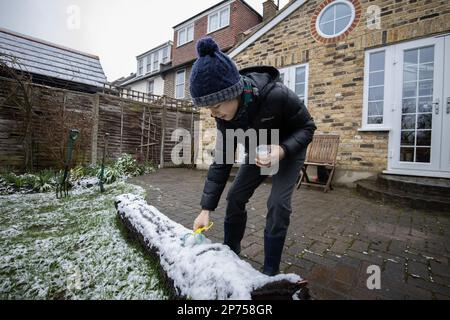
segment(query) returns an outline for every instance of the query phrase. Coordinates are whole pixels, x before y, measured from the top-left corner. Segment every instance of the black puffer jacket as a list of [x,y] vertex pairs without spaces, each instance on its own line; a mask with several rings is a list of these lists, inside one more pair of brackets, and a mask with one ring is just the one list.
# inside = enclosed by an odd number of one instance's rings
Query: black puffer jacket
[[[280,146],[286,151],[286,157],[291,157],[307,146],[311,142],[316,126],[312,117],[303,103],[294,92],[286,87],[280,80],[278,70],[273,67],[265,66],[242,69],[240,73],[254,88],[253,100],[246,108],[242,101],[236,116],[231,122],[216,118],[217,129],[222,133],[223,139],[217,139],[216,145],[215,156],[223,156],[223,161],[214,161],[209,168],[201,201],[201,207],[211,211],[215,210],[230,174],[233,165],[225,163],[226,155],[226,137],[225,130],[241,128],[245,130],[250,128],[257,129],[268,129],[268,135],[270,139],[270,129],[279,129],[280,139]],[[245,145],[248,153],[248,144]]]

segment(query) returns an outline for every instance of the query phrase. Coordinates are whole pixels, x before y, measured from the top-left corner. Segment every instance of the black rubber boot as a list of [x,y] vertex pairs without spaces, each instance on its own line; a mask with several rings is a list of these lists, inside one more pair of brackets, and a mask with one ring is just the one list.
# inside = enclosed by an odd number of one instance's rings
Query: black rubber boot
[[285,236],[278,236],[274,237],[269,235],[265,232],[264,237],[264,250],[265,256],[264,260],[263,273],[270,276],[273,276],[279,273],[279,268],[283,249],[285,240]]
[[241,223],[232,223],[224,222],[224,244],[229,246],[233,252],[234,251],[238,256],[240,254],[241,248],[240,244],[245,232],[245,222]]

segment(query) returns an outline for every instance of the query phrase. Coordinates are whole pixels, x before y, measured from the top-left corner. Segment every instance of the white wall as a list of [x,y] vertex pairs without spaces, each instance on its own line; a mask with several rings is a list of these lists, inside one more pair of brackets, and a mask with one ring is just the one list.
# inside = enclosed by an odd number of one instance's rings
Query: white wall
[[154,90],[153,94],[160,95],[162,96],[164,92],[164,81],[161,76],[156,76],[158,77],[150,78],[136,82],[128,86],[130,89],[141,92],[148,93],[148,82],[152,80],[154,81]]

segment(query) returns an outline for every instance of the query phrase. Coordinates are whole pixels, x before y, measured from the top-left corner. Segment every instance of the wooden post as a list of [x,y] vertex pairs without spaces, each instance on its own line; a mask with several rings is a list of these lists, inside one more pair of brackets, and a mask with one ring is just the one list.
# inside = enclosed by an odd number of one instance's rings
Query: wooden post
[[150,142],[151,128],[151,124],[152,122],[151,111],[149,107],[149,117],[148,124],[147,141],[146,159],[147,162],[149,159],[149,154]]
[[161,129],[161,139],[160,158],[160,168],[163,168],[164,166],[164,151],[165,139],[166,119],[166,98],[164,95],[163,100],[162,112]]
[[119,105],[121,109],[121,119],[120,136],[120,146],[119,151],[120,155],[122,154],[123,140],[123,120],[124,116],[123,111],[123,106],[121,101],[120,100]]
[[143,148],[145,125],[145,119],[146,111],[146,107],[143,107],[143,113],[142,122],[141,139],[141,146],[140,153],[142,156],[143,152]]
[[91,137],[91,164],[94,165],[97,163],[97,152],[98,136],[98,132],[99,110],[99,99],[100,97],[98,93],[94,95],[93,112],[92,110],[93,116],[92,134]]

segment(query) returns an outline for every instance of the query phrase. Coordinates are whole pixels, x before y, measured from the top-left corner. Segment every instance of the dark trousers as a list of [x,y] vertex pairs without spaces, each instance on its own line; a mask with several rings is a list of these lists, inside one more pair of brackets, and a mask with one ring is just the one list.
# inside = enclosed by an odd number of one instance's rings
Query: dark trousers
[[[267,201],[267,209],[266,224],[264,232],[265,262],[265,270],[268,263],[267,258],[272,261],[273,269],[270,273],[276,273],[281,257],[282,250],[290,221],[290,216],[292,212],[291,202],[292,194],[302,166],[305,160],[306,148],[299,153],[280,161],[278,172],[272,176],[272,186],[270,195]],[[261,169],[255,164],[249,164],[247,160],[239,169],[236,177],[227,195],[227,204],[225,220],[225,230],[224,243],[239,255],[240,251],[240,243],[244,235],[247,218],[247,214],[246,205],[256,189],[268,176],[261,174]]]

